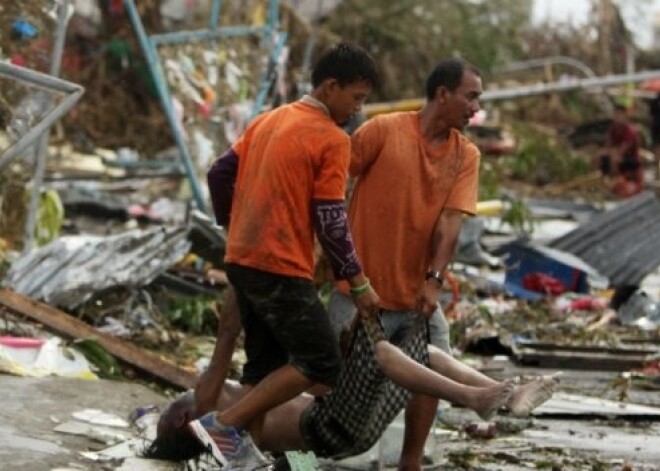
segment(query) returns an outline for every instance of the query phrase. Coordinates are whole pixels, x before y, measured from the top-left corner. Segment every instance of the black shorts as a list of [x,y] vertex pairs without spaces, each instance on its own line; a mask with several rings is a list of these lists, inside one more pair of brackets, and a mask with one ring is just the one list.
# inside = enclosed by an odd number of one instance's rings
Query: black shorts
[[243,368],[242,383],[253,385],[258,383],[273,371],[287,364],[293,365],[312,381],[333,386],[340,371],[340,354],[339,345],[330,323],[328,315],[319,298],[316,288],[310,280],[274,274],[235,264],[226,264],[227,276],[235,289],[242,324],[245,332],[245,347],[247,362]]

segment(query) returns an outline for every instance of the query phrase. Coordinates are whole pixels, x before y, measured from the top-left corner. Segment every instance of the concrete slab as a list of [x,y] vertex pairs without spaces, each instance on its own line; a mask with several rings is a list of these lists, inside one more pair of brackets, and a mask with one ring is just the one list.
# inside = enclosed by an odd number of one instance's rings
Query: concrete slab
[[33,471],[48,471],[59,467],[63,468],[79,466],[91,471],[108,469],[107,464],[93,463],[81,458],[78,453],[82,451],[94,451],[108,446],[100,443],[95,443],[87,437],[58,433],[53,430],[57,425],[72,420],[72,413],[85,409],[98,409],[126,418],[134,408],[151,404],[162,405],[167,402],[165,398],[141,385],[114,381],[89,381],[54,377],[40,378],[28,378],[0,375],[0,395],[3,399],[3,406],[0,410],[0,469],[23,469]]

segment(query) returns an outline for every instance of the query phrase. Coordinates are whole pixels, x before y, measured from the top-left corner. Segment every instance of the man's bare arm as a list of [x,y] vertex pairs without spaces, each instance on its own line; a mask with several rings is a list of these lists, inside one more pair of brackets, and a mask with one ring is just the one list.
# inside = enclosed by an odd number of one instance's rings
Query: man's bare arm
[[[444,208],[436,224],[432,238],[431,247],[431,262],[428,268],[428,272],[436,272],[443,275],[454,254],[462,222],[463,214],[460,210]],[[433,314],[437,307],[438,298],[442,283],[434,278],[429,278],[423,283],[418,300],[418,310],[427,317]]]

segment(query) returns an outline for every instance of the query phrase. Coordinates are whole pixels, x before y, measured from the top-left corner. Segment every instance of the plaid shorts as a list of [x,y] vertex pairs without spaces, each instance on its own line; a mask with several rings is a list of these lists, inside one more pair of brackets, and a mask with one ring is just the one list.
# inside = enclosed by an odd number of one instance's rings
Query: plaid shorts
[[[375,341],[385,338],[379,321],[374,320],[358,321],[347,357],[344,360],[338,382],[330,394],[316,399],[304,412],[301,418],[301,434],[313,451],[319,456],[338,459],[363,453],[374,445],[397,415],[408,402],[411,395],[407,390],[395,384],[383,374],[375,360]],[[428,330],[426,320],[420,317],[418,321],[398,346],[406,354],[418,362],[428,366]]]

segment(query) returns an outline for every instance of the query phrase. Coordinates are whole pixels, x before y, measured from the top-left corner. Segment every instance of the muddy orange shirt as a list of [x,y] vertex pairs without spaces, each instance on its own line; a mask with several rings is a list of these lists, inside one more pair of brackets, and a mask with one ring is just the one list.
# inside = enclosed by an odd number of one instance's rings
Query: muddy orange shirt
[[431,261],[431,243],[433,231],[443,208],[453,208],[469,214],[476,213],[480,151],[458,131],[452,130],[447,141],[434,148],[428,147],[420,132],[418,115],[415,111],[377,116],[369,120],[353,134],[350,173],[357,178],[349,207],[349,219],[355,247],[365,272],[380,297],[384,308],[392,310],[411,310],[415,308],[416,299]]
[[238,156],[238,168],[232,206],[225,261],[277,274],[312,279],[314,271],[314,229],[311,206],[313,199],[328,200],[344,200],[350,153],[350,139],[320,108],[298,101],[258,116],[250,125],[242,136],[232,147]]

